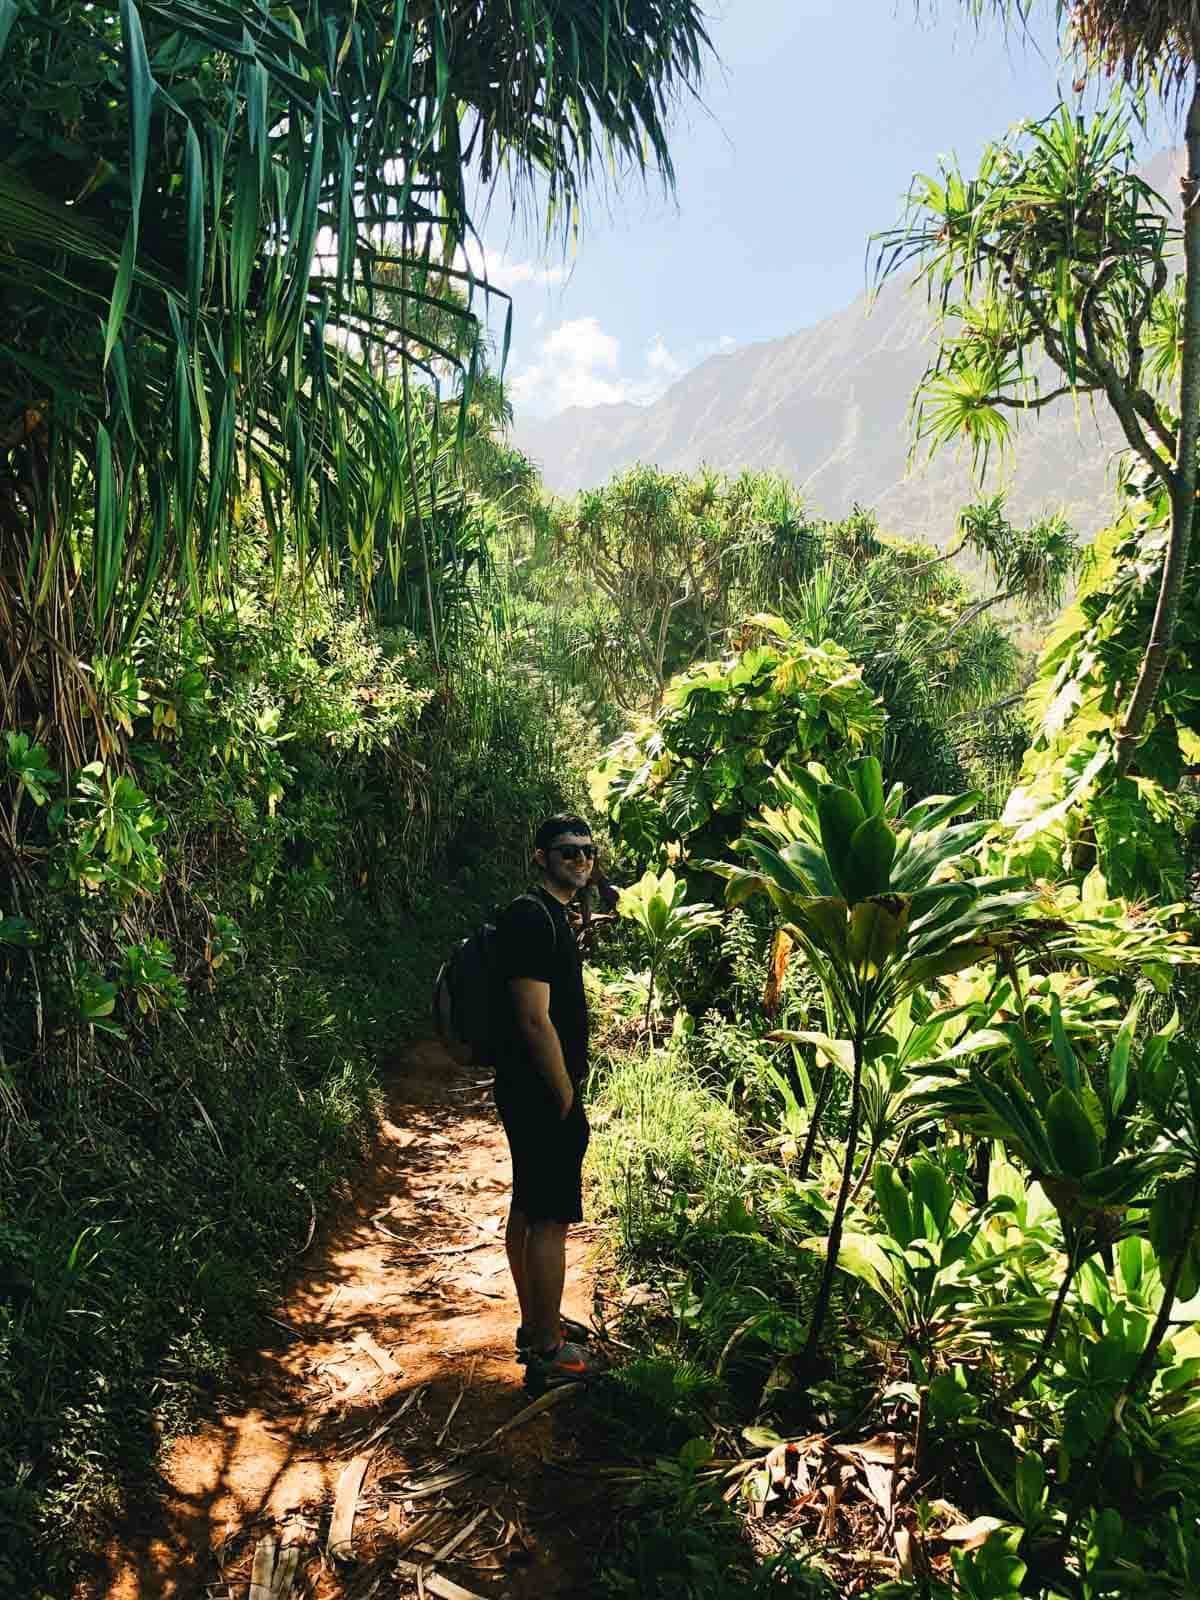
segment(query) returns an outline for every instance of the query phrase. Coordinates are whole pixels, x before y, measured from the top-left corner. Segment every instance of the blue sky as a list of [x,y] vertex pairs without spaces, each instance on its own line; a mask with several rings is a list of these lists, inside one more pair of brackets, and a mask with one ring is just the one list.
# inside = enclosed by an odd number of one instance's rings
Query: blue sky
[[591,200],[577,247],[565,256],[510,220],[499,196],[483,228],[489,274],[514,297],[514,327],[508,374],[517,411],[548,415],[570,404],[652,400],[676,377],[715,351],[796,331],[847,305],[863,288],[867,236],[894,221],[913,172],[933,169],[940,153],[953,151],[965,162],[1020,118],[1044,115],[1071,86],[1071,71],[1063,68],[1048,20],[1026,40],[1005,37],[994,23],[977,32],[955,0],[943,0],[936,10],[906,0],[713,0],[710,29],[720,62],[709,70],[702,110],[686,110],[676,120],[672,145],[678,176],[675,203],[633,183]]

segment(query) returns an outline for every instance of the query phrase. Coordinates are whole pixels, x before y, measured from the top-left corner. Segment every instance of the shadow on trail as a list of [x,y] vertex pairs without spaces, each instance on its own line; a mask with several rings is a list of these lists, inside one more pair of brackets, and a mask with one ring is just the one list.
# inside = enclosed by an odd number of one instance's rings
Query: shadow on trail
[[[400,1544],[434,1511],[443,1513],[430,1536],[436,1549],[476,1518],[472,1535],[437,1569],[475,1594],[514,1600],[585,1594],[597,1519],[577,1476],[554,1471],[579,1455],[570,1427],[572,1398],[523,1422],[480,1455],[477,1448],[527,1405],[513,1351],[516,1312],[502,1245],[508,1178],[507,1151],[478,1069],[461,1069],[434,1043],[415,1046],[385,1075],[385,1113],[378,1138],[339,1211],[321,1228],[280,1299],[262,1346],[246,1359],[221,1413],[166,1449],[159,1491],[133,1508],[106,1575],[81,1592],[91,1600],[212,1600],[246,1592],[255,1543],[265,1535],[303,1546],[297,1595],[353,1597],[378,1574],[395,1594],[416,1593],[412,1582],[392,1580]],[[333,1563],[324,1552],[339,1477],[349,1461],[369,1456],[354,1520],[353,1563]],[[585,1243],[573,1243],[573,1314],[586,1314],[588,1290],[579,1273]],[[455,1465],[472,1469],[458,1482],[438,1478]],[[418,1541],[408,1554],[427,1560]]]

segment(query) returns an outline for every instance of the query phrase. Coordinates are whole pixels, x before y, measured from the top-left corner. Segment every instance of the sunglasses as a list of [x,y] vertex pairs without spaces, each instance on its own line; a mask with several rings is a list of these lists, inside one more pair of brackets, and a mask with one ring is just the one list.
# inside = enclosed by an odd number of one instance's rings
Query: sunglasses
[[567,861],[573,861],[582,857],[589,861],[594,860],[597,854],[597,847],[593,844],[557,844],[549,847]]

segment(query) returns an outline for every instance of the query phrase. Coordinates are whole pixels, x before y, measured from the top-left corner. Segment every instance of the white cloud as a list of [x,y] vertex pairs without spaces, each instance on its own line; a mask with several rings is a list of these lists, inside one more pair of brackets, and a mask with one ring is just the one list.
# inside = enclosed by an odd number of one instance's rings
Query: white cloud
[[[574,406],[591,406],[618,403],[649,404],[667,390],[675,380],[708,357],[735,348],[736,341],[727,335],[698,342],[680,354],[671,350],[660,332],[647,345],[638,370],[630,371],[623,366],[619,339],[606,331],[594,315],[561,321],[541,337],[529,361],[514,360],[509,377],[510,394],[516,409],[547,416]],[[532,323],[535,330],[542,328],[541,315]]]
[[666,347],[663,337],[660,333],[655,336],[648,349],[645,361],[650,372],[669,380],[680,374],[684,370],[683,365]]
[[512,376],[510,390],[514,404],[546,415],[577,405],[587,406],[619,402],[630,398],[629,385],[619,377],[619,341],[604,331],[596,317],[585,317],[559,322],[539,344],[532,361]]
[[467,270],[468,259],[472,273],[481,281],[485,280],[494,288],[508,292],[520,286],[549,287],[561,285],[567,279],[568,269],[563,263],[555,265],[531,260],[514,260],[501,251],[486,246],[459,253],[455,263],[459,270]]

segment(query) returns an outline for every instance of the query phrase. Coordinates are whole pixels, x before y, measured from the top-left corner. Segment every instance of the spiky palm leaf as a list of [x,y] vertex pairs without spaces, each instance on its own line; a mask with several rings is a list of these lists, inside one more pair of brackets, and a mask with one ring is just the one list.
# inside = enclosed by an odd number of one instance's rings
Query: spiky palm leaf
[[[446,480],[448,439],[442,410],[413,404],[414,389],[459,368],[469,404],[476,332],[466,169],[544,175],[556,217],[569,220],[601,157],[671,178],[665,123],[674,95],[695,90],[708,40],[694,0],[429,0],[399,8],[386,0],[315,0],[295,10],[224,0],[0,0],[0,326],[0,523],[7,550],[0,582],[0,618],[15,644],[0,686],[11,697],[13,663],[29,673],[47,635],[68,649],[68,599],[81,579],[104,646],[114,649],[163,585],[201,586],[228,565],[230,515],[251,484],[260,491],[277,560],[289,540],[307,557],[351,561],[367,579],[384,553],[417,552],[428,568],[427,522]],[[401,257],[400,283],[377,270],[383,250]],[[79,522],[91,525],[78,571]]]

